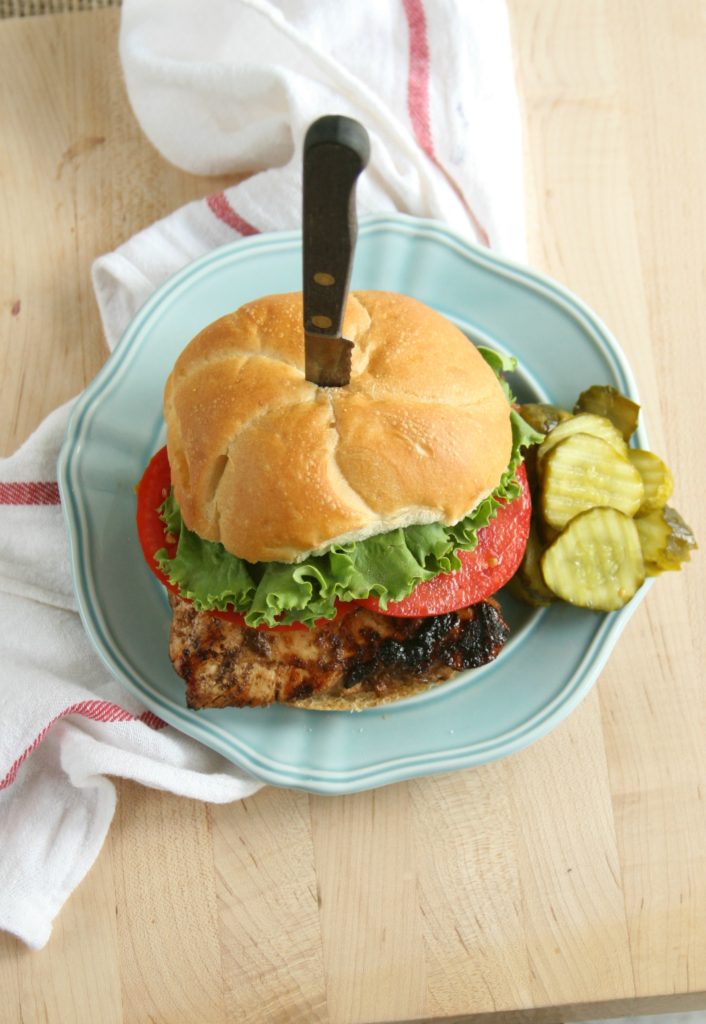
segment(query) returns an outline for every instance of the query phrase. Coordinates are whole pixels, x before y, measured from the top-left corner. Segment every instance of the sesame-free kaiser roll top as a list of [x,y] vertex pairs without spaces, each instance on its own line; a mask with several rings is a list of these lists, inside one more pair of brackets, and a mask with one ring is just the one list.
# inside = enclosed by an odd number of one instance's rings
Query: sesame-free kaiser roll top
[[493,372],[463,333],[438,313],[412,298],[393,293],[369,291],[350,293],[342,334],[354,342],[350,383],[341,388],[322,388],[305,380],[301,293],[273,295],[252,302],[204,328],[181,353],[166,383],[164,402],[168,450],[175,496],[187,527],[250,562],[269,561],[296,562],[335,543],[359,540],[403,526],[430,522],[457,523],[497,486],[510,458],[512,441],[508,402]]

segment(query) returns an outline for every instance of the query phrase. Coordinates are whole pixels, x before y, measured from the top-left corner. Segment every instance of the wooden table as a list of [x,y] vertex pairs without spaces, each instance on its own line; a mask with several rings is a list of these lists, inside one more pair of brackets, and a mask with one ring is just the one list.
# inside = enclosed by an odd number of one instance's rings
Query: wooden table
[[[590,696],[551,736],[501,763],[339,799],[267,788],[238,806],[211,807],[123,783],[109,839],[95,867],[59,917],[47,948],[32,954],[7,935],[0,937],[0,1018],[14,1022],[332,1022],[502,1019],[547,1021],[706,1006],[706,667],[703,555],[686,572],[663,577],[643,603]],[[532,262],[576,290],[613,328],[635,367],[654,447],[666,456],[678,479],[676,502],[706,543],[704,432],[706,326],[706,21],[700,0],[510,0],[525,119]],[[117,12],[108,10],[0,23],[1,66],[0,317],[0,449],[9,453],[48,412],[90,380],[107,356],[88,274],[92,259],[183,202],[222,188],[226,181],[191,177],[168,166],[142,138],[124,96],[116,54]]]

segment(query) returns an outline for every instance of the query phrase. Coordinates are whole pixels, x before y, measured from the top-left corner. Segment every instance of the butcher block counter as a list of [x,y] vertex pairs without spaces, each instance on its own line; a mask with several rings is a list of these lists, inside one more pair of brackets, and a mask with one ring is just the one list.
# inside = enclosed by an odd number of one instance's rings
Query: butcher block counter
[[[631,621],[595,687],[577,709],[543,740],[501,762],[345,797],[326,797],[268,787],[238,805],[208,806],[118,781],[118,810],[99,860],[60,914],[47,947],[33,954],[8,934],[0,935],[0,1016],[4,1022],[256,1022],[551,1021],[706,1007],[706,661],[703,553],[697,552],[686,572],[661,576]],[[510,8],[525,127],[530,262],[579,294],[614,331],[635,370],[653,448],[666,458],[677,480],[675,502],[706,544],[704,443],[706,374],[706,20],[701,0],[511,0]],[[229,179],[192,177],[166,164],[141,135],[126,99],[117,56],[117,9],[0,21],[0,251],[3,271],[0,286],[0,454],[9,454],[54,407],[83,389],[108,356],[88,273],[92,260],[175,207],[223,188]]]

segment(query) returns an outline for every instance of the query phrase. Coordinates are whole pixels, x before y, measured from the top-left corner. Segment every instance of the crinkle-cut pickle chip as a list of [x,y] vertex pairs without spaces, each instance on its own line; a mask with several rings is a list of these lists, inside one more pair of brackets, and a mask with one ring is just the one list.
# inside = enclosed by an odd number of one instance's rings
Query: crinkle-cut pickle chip
[[537,450],[538,467],[543,467],[546,457],[558,444],[574,434],[585,434],[597,437],[607,443],[619,453],[625,455],[627,451],[627,446],[619,430],[605,417],[585,413],[570,418],[561,422],[549,433]]
[[651,576],[657,575],[664,571],[678,571],[683,563],[690,560],[691,550],[697,547],[695,536],[690,528],[675,509],[666,506],[636,520],[637,527],[647,574]]
[[519,412],[523,419],[534,429],[546,435],[560,423],[570,418],[572,414],[568,411],[552,404],[544,403],[526,403],[520,406]]
[[558,597],[577,606],[599,611],[613,611],[622,608],[634,595],[644,581],[645,574],[642,551],[635,521],[614,508],[592,508],[573,519],[559,537],[545,552],[542,559],[542,572],[547,584]]
[[529,588],[523,578],[517,572],[510,580],[507,585],[508,591],[518,600],[534,608],[539,608],[548,607],[550,603],[556,599],[553,594],[551,600],[543,598],[534,591]]
[[542,544],[533,523],[530,531],[523,559],[517,572],[510,582],[510,590],[519,598],[534,607],[545,607],[555,600],[555,595],[546,585],[541,572],[540,561],[542,553]]
[[611,385],[594,385],[581,393],[574,407],[574,413],[592,413],[609,419],[620,431],[625,441],[629,440],[637,427],[639,416],[640,406],[622,394]]
[[643,501],[644,491],[642,480],[639,473],[626,457],[601,438],[585,434],[575,434],[558,443],[546,457],[540,501],[541,512],[547,523],[556,529],[562,530],[574,517],[591,508],[604,506],[614,508],[628,516],[634,516]]
[[644,488],[644,498],[635,516],[641,517],[649,514],[664,507],[673,492],[673,478],[666,464],[654,452],[638,449],[629,449],[628,457],[633,466],[638,470],[642,479]]

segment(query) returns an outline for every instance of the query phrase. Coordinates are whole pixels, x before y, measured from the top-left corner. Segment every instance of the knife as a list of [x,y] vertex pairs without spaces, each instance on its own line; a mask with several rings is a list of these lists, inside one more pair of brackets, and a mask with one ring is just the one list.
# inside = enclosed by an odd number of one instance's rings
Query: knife
[[303,169],[303,299],[305,346],[305,379],[323,387],[345,386],[350,381],[352,342],[342,337],[342,325],[349,285],[357,234],[355,191],[357,179],[369,160],[370,146],[368,133],[357,121],[339,115],[327,115],[312,123],[305,135]]

